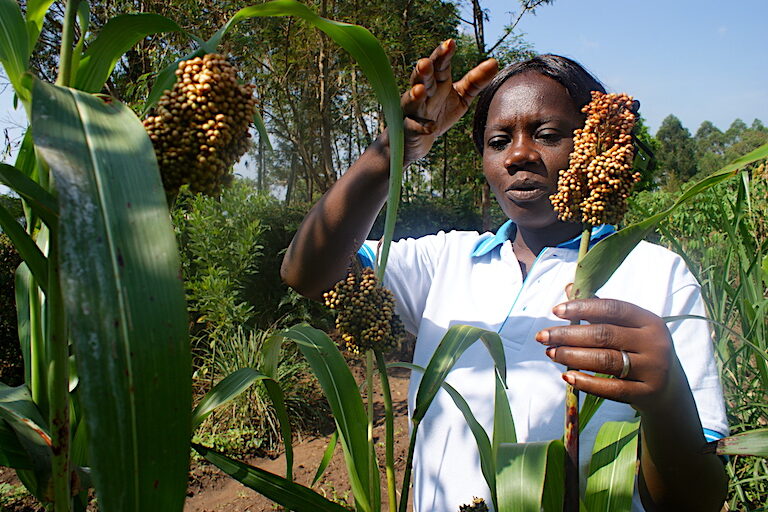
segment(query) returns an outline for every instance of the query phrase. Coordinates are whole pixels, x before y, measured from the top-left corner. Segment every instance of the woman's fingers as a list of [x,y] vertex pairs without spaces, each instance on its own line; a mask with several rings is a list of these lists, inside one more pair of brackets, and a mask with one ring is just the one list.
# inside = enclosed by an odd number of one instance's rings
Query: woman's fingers
[[626,403],[634,406],[639,405],[638,402],[643,402],[645,398],[653,393],[645,383],[621,379],[614,379],[598,377],[586,374],[582,372],[572,370],[563,374],[563,379],[581,391],[614,401]]
[[536,335],[536,340],[545,345],[556,346],[563,345],[620,350],[627,350],[625,343],[627,337],[632,337],[631,333],[626,332],[627,327],[621,327],[611,324],[594,324],[592,325],[573,325],[553,327],[539,331]]
[[[619,377],[624,373],[625,365],[624,357],[621,350],[599,349],[585,349],[564,346],[560,347],[549,347],[546,351],[547,356],[553,361],[567,367],[611,375]],[[636,354],[625,352],[627,359],[627,366],[628,372],[623,378],[632,380],[634,374],[643,374],[643,370],[640,357]]]
[[454,89],[467,105],[488,85],[498,71],[498,62],[494,59],[487,59],[471,70],[460,80],[454,84]]
[[592,324],[601,323],[607,323],[629,327],[643,327],[655,322],[658,318],[650,312],[633,304],[619,300],[595,298],[591,299],[580,299],[566,302],[553,307],[554,314],[563,319],[573,321],[585,321]]

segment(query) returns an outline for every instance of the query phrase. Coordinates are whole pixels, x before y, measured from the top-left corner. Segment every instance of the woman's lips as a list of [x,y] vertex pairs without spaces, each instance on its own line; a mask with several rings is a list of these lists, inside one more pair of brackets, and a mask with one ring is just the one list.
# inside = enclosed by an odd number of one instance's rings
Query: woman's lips
[[506,190],[507,197],[513,201],[518,202],[528,202],[537,200],[544,196],[550,195],[546,187],[535,185],[522,185],[524,186],[511,187]]

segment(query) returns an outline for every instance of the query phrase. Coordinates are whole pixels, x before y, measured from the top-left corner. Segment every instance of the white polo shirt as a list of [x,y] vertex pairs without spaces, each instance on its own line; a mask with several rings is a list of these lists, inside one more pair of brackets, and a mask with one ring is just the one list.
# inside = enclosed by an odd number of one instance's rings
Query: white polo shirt
[[[414,363],[425,367],[447,329],[453,324],[468,324],[500,333],[506,351],[508,395],[519,442],[543,441],[563,437],[565,384],[561,377],[564,367],[551,361],[533,335],[543,328],[568,323],[552,315],[552,307],[566,300],[564,289],[573,280],[578,252],[578,239],[543,249],[524,279],[511,243],[516,227],[509,220],[497,234],[455,231],[392,243],[384,284],[395,293],[397,310],[407,330],[417,335]],[[441,389],[419,427],[414,462],[414,507],[416,512],[454,512],[475,496],[483,497],[490,506],[490,493],[482,476],[475,440],[451,397]],[[641,242],[597,294],[601,298],[623,299],[661,316],[706,315],[698,284],[679,256],[654,244]],[[708,324],[700,319],[668,323],[676,351],[688,379],[708,441],[725,436],[728,431],[722,394]],[[482,343],[476,343],[462,355],[446,379],[467,400],[479,422],[491,437],[493,426],[494,380],[493,362]],[[636,412],[628,405],[606,400],[582,433],[580,444],[581,475],[586,475],[594,439],[603,421],[633,420]],[[366,241],[357,254],[364,264],[372,264],[378,241]],[[413,372],[409,389],[409,416],[412,412],[421,375]],[[610,233],[614,229],[604,226],[593,230],[593,241]],[[633,510],[642,510],[636,491]],[[669,420],[675,421],[673,410]]]

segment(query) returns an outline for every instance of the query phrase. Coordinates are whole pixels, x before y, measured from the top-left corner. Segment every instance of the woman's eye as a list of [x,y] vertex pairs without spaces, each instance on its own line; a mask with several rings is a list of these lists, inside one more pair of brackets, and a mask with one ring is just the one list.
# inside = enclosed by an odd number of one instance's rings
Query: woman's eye
[[497,137],[492,139],[487,142],[487,146],[492,149],[496,150],[500,150],[504,148],[506,146],[507,142],[506,138],[501,138]]
[[542,131],[537,134],[537,138],[541,140],[547,144],[553,144],[558,142],[563,138],[559,132],[551,130]]

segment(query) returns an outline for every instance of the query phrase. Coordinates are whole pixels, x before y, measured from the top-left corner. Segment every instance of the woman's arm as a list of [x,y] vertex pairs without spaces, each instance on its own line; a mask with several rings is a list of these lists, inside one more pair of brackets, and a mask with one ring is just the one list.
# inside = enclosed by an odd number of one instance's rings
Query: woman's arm
[[[344,275],[354,254],[363,242],[386,199],[389,173],[389,142],[386,130],[376,140],[312,209],[304,219],[286,253],[281,268],[281,276],[286,283],[305,296],[317,299]],[[425,156],[438,136],[448,130],[467,110],[472,100],[497,72],[497,63],[492,58],[480,64],[454,84],[451,79],[451,59],[455,51],[455,42],[448,40],[437,47],[430,57],[419,60],[410,78],[411,87],[402,97],[401,102],[405,116],[405,165]]]
[[576,370],[566,372],[563,378],[582,391],[612,400],[631,404],[641,416],[640,493],[645,508],[649,510],[700,511],[719,511],[725,499],[727,488],[727,480],[722,463],[717,456],[702,453],[705,441],[694,399],[684,372],[675,353],[669,332],[661,318],[639,307],[623,301],[602,299],[584,299],[566,302],[555,307],[553,312],[562,319],[588,321],[589,325],[576,325],[548,328],[537,333],[537,340],[548,346],[547,355],[554,361],[567,366],[619,376],[624,366],[621,351],[625,351],[630,359],[630,372],[623,378],[610,379],[595,377]]

